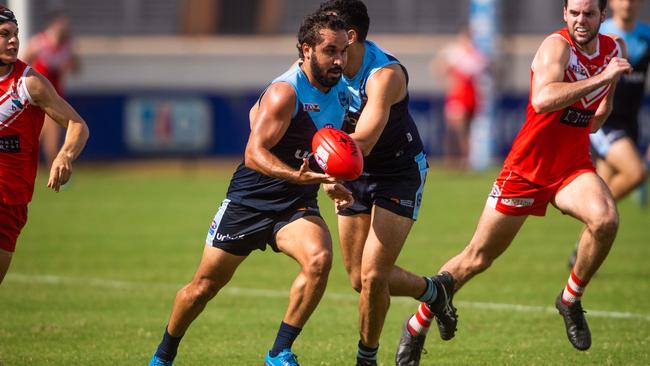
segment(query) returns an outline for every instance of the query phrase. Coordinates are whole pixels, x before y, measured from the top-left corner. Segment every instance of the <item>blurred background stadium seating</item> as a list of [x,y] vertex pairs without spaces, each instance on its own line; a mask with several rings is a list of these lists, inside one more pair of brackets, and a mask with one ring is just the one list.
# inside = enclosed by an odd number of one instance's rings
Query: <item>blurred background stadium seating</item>
[[[303,16],[317,8],[320,0],[122,0],[109,1],[88,0],[20,0],[20,4],[27,4],[29,24],[23,21],[22,39],[44,27],[52,10],[64,10],[70,18],[82,66],[81,71],[68,79],[68,99],[85,117],[94,133],[82,158],[87,160],[171,156],[213,157],[240,155],[248,132],[247,112],[268,81],[283,72],[296,57],[295,33]],[[410,70],[411,107],[430,157],[435,158],[442,154],[444,127],[442,120],[442,99],[445,82],[431,74],[431,59],[468,21],[469,0],[375,0],[367,2],[371,18],[371,38],[394,53]],[[497,106],[493,126],[495,156],[504,156],[523,121],[529,81],[528,69],[534,52],[544,35],[562,26],[561,1],[501,0],[497,15],[501,36],[496,56]],[[643,113],[643,141],[650,141],[650,105],[647,100]],[[650,19],[650,6],[644,6],[641,19]]]

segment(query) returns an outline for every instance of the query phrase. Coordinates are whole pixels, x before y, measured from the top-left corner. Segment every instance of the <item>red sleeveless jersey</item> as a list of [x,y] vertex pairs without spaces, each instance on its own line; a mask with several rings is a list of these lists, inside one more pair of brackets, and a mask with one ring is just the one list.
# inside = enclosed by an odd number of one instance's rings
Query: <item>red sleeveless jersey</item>
[[[504,168],[511,170],[533,183],[547,185],[555,182],[576,169],[592,166],[589,149],[589,136],[593,117],[600,103],[607,95],[611,85],[606,85],[592,92],[572,105],[560,110],[544,113],[536,113],[529,98],[526,121],[514,142],[511,150],[504,164]],[[589,56],[575,46],[566,27],[550,36],[561,37],[567,41],[570,47],[570,57],[565,69],[564,82],[574,82],[592,77],[602,72],[612,58],[620,55],[620,51],[616,42],[610,37],[598,34],[596,52]],[[535,70],[531,69],[531,96],[532,94],[532,81]]]
[[63,95],[63,77],[64,71],[73,60],[72,41],[68,40],[57,46],[51,36],[46,32],[41,32],[34,36],[37,42],[38,46],[35,57],[31,64],[34,69],[48,79],[52,84],[59,95]]
[[38,161],[38,142],[44,119],[44,114],[41,109],[32,105],[32,101],[26,86],[25,79],[30,67],[18,59],[9,74],[0,77],[0,203],[8,205],[29,203],[32,197]]

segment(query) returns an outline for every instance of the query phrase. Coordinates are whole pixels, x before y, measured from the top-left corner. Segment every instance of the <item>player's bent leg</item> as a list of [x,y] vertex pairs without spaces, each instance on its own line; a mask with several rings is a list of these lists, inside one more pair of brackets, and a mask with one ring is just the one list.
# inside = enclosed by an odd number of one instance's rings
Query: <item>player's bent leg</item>
[[5,276],[8,271],[12,258],[13,253],[5,250],[4,249],[0,249],[0,284],[2,283]]
[[[343,260],[351,285],[355,291],[361,292],[361,260],[363,251],[370,227],[370,215],[362,214],[350,216],[339,216],[338,220],[339,238]],[[422,292],[424,282],[419,280],[422,278],[398,266],[394,265],[390,272],[389,280],[390,296],[407,296],[417,298]]]
[[[413,224],[413,220],[396,214],[378,206],[374,206],[371,228],[364,248],[361,266],[361,274],[362,288],[359,302],[361,342],[368,347],[377,347],[387,311],[390,303],[390,275],[408,234]],[[426,286],[425,280],[421,277],[413,275],[412,279],[419,287],[419,291],[414,291],[411,296],[418,297]]]
[[555,196],[554,205],[563,212],[572,216],[585,223],[587,229],[583,231],[578,248],[578,255],[574,269],[575,274],[587,283],[603,262],[612,246],[618,227],[618,215],[612,195],[604,182],[594,173],[589,172],[580,175],[559,191]]
[[231,254],[221,249],[206,245],[204,249],[203,256],[198,268],[191,282],[178,291],[168,327],[169,333],[174,336],[182,336],[185,332],[193,320],[198,316],[205,306],[218,292],[222,288],[229,282],[238,266],[246,259],[246,257]]
[[609,179],[605,180],[610,189],[615,200],[618,200],[624,197],[637,187],[643,183],[647,177],[647,169],[645,163],[634,142],[628,137],[623,137],[612,143],[608,152],[605,158],[606,162],[617,172]]
[[325,290],[332,261],[332,250],[331,237],[323,218],[316,216],[307,216],[294,221],[283,227],[276,235],[276,242],[279,249],[284,253],[295,259],[301,267],[301,271],[294,281],[291,288],[289,306],[284,319],[287,323],[297,327],[302,328],[318,304]]
[[498,256],[506,250],[527,218],[527,215],[513,216],[504,214],[491,207],[486,205],[480,219],[472,240],[464,250],[444,264],[438,275],[434,277],[438,293],[433,304],[421,304],[416,313],[408,320],[401,337],[396,356],[396,365],[418,365],[424,342],[424,337],[434,316],[442,340],[448,340],[454,338],[458,319],[455,308],[452,303],[454,292],[461,288],[472,277],[488,268]]
[[278,248],[284,253],[295,259],[299,263],[301,270],[291,287],[288,307],[281,324],[274,345],[265,357],[265,366],[298,366],[297,357],[291,350],[293,343],[320,301],[325,290],[332,261],[332,247],[330,234],[325,223],[320,216],[305,216],[291,222],[280,229],[277,233],[275,239]]
[[[615,167],[602,158],[598,158],[596,162],[597,173],[608,186],[610,186],[610,182],[618,173]],[[569,257],[567,262],[569,270],[572,270],[576,262],[577,258],[578,247],[584,230],[588,230],[586,226],[583,226],[582,230],[581,230],[575,243],[573,251]],[[612,145],[608,143],[607,152]]]
[[445,271],[450,273],[454,280],[455,286],[455,291],[457,291],[469,280],[476,275],[487,269],[508,247],[520,229],[527,217],[526,215],[514,216],[504,214],[491,207],[486,205],[482,214],[479,220],[477,228],[469,244],[465,247],[461,253],[451,259],[442,266],[441,272]]
[[612,246],[618,226],[618,216],[613,198],[605,183],[596,174],[589,172],[580,175],[565,186],[556,194],[554,205],[562,211],[582,221],[586,226],[579,243],[577,259],[566,285],[556,299],[555,305],[563,319],[569,341],[577,350],[585,350],[591,347],[591,334],[584,313],[581,302],[581,298],[589,281],[603,262]]
[[169,322],[163,338],[149,364],[151,366],[171,366],[174,359],[181,339],[192,322],[202,311],[209,300],[213,298],[223,286],[227,284],[237,268],[246,257],[230,254],[221,249],[207,245],[204,249],[203,256],[198,268],[191,282],[177,292]]
[[506,215],[487,205],[486,205],[473,237],[468,246],[459,254],[447,262],[442,268],[440,273],[433,278],[437,291],[437,296],[433,302],[420,306],[416,315],[411,318],[410,323],[412,330],[412,336],[426,334],[431,318],[430,314],[434,314],[440,335],[443,340],[449,340],[454,337],[458,320],[455,308],[452,301],[455,292],[472,277],[488,268],[495,259],[508,247],[523,224],[527,216],[523,215],[516,216]]
[[361,260],[364,247],[368,234],[370,228],[371,218],[369,214],[359,214],[355,215],[347,216],[338,215],[338,224],[339,240],[344,266],[348,275],[352,288],[357,292],[361,292]]

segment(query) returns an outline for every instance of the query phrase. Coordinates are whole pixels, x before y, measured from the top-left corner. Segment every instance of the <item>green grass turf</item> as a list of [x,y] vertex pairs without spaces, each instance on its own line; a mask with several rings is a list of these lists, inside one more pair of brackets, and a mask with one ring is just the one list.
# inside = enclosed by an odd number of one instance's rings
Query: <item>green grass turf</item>
[[[160,340],[176,290],[190,279],[199,260],[209,223],[225,193],[231,170],[215,167],[213,171],[189,167],[178,170],[130,170],[78,168],[71,186],[58,195],[45,189],[45,176],[38,177],[34,201],[30,206],[29,221],[20,238],[9,275],[0,287],[0,365],[145,365]],[[593,346],[587,353],[574,350],[566,339],[561,318],[552,311],[553,301],[569,275],[565,264],[581,225],[551,208],[546,218],[530,218],[509,250],[488,271],[472,280],[456,297],[461,322],[455,339],[443,343],[432,329],[421,365],[649,365],[650,361],[650,211],[642,211],[631,198],[620,204],[621,228],[611,255],[589,286],[584,301],[586,310],[633,313],[631,319],[587,314],[593,334]],[[182,342],[176,365],[260,365],[273,340],[287,303],[286,293],[298,269],[290,258],[267,251],[254,253],[241,267],[230,284],[207,307]],[[429,175],[421,212],[398,263],[419,274],[433,274],[444,261],[464,247],[471,236],[496,172],[463,174],[432,170]],[[336,243],[335,261],[325,297],[293,348],[303,365],[353,365],[358,337],[356,295],[349,287]],[[416,308],[416,301],[394,298],[383,332],[379,357],[380,364],[391,366],[403,319]],[[529,312],[482,308],[481,303],[524,305]],[[335,224],[331,202],[321,199],[322,212],[329,224]],[[336,226],[330,225],[336,241]]]

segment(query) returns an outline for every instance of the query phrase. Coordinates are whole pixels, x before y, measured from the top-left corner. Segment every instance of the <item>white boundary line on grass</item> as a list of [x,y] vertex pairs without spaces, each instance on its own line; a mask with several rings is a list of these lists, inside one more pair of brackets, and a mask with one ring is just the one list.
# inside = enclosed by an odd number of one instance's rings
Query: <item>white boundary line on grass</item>
[[[183,285],[170,283],[152,283],[123,281],[93,278],[83,278],[48,275],[28,275],[16,273],[8,273],[4,281],[32,284],[39,284],[85,286],[118,289],[138,289],[156,287],[178,289]],[[532,306],[515,304],[460,301],[455,302],[461,307],[485,310],[506,311],[511,311],[523,313],[554,313],[558,311],[553,307]],[[226,286],[221,293],[233,296],[261,297],[272,298],[283,298],[288,296],[288,291],[234,287]],[[626,312],[620,312],[593,310],[588,310],[589,316],[596,317],[624,319],[637,319],[650,321],[650,315]],[[358,297],[354,294],[332,293],[327,290],[323,298],[327,300],[357,301]],[[390,301],[401,303],[415,303],[412,299],[397,296]]]

